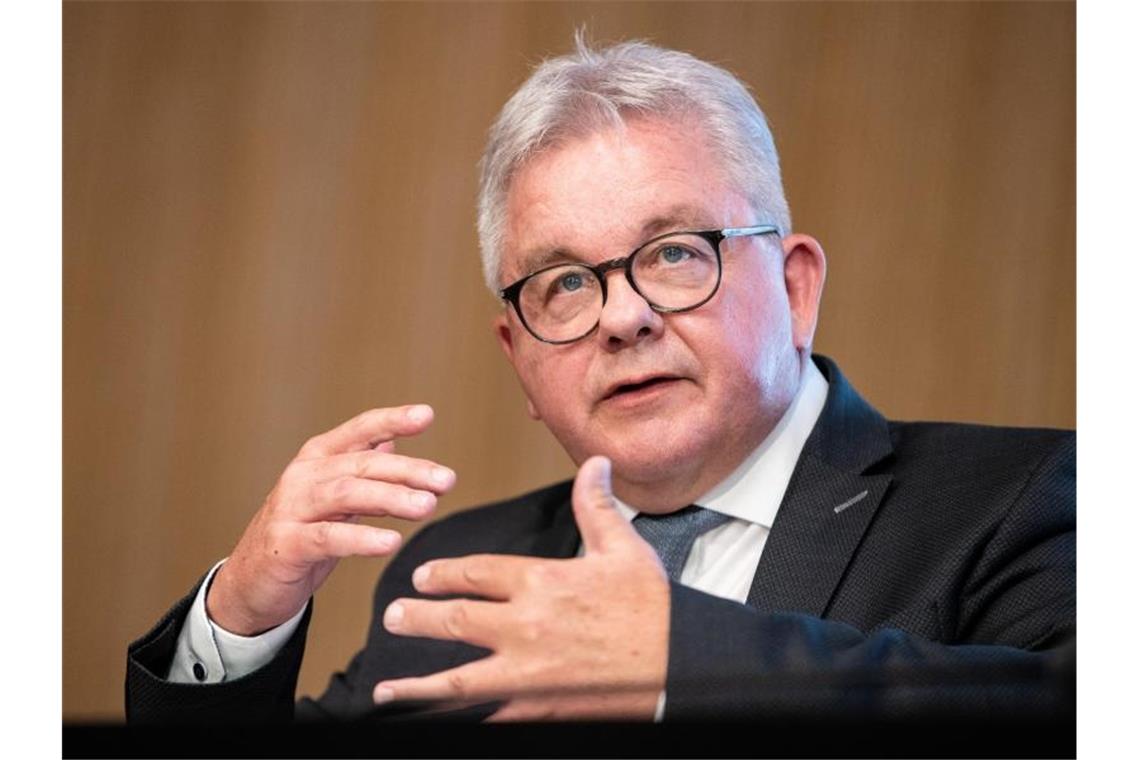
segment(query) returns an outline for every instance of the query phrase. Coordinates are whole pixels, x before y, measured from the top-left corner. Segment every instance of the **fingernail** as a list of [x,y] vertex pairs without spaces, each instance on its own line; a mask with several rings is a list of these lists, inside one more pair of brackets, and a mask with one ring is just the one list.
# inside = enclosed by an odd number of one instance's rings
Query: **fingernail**
[[418,567],[414,572],[412,578],[414,587],[422,592],[431,574],[431,568],[430,564],[425,564]]
[[417,508],[421,508],[425,509],[431,506],[433,499],[433,495],[423,492],[412,492],[409,497],[412,505]]
[[393,602],[386,609],[383,619],[384,627],[390,630],[395,630],[404,618],[404,607],[398,602]]
[[437,467],[432,469],[430,477],[433,482],[441,486],[450,483],[455,476],[454,472],[449,469],[441,467]]
[[393,690],[382,686],[378,686],[374,689],[373,696],[374,704],[383,704],[392,701],[395,697]]
[[416,405],[407,410],[407,418],[411,421],[417,423],[425,421],[430,417],[431,412],[430,408],[425,405]]

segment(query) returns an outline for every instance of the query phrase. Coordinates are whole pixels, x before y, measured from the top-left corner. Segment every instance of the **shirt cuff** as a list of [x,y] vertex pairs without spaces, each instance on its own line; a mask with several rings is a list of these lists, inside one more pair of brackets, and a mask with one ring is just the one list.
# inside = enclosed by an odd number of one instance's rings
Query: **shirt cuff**
[[666,700],[666,691],[662,690],[659,694],[655,711],[654,719],[654,723],[661,723],[664,719]]
[[177,683],[211,684],[236,680],[268,664],[287,642],[299,624],[307,605],[303,606],[293,617],[276,627],[256,636],[248,637],[235,634],[225,630],[209,619],[205,603],[208,590],[217,571],[226,560],[224,558],[213,566],[200,587],[179,636],[168,680]]

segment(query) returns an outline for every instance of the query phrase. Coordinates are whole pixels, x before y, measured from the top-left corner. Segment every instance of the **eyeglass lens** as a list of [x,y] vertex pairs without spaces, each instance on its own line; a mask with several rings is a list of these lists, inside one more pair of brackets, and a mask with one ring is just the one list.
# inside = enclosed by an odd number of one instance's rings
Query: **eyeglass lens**
[[[712,244],[700,235],[681,233],[654,241],[632,254],[628,263],[629,271],[636,288],[652,306],[667,310],[682,310],[696,305],[708,298],[716,287],[719,275],[717,254]],[[527,325],[541,339],[556,342],[574,340],[590,332],[600,319],[603,306],[602,286],[594,271],[584,265],[568,264],[539,272],[526,281],[519,295],[519,306]]]

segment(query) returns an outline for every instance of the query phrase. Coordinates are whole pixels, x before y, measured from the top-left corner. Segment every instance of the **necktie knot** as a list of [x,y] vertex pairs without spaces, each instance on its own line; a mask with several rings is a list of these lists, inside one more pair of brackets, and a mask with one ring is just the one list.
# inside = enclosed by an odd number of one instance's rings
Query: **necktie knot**
[[730,520],[730,516],[697,506],[692,505],[673,513],[661,515],[642,513],[636,516],[632,523],[636,531],[656,550],[671,580],[679,580],[691,548],[697,537]]

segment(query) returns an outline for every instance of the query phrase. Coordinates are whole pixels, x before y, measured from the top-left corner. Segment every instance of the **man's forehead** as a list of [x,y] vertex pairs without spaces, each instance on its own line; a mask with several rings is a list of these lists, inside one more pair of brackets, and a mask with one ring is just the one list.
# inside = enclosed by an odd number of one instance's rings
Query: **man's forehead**
[[507,190],[505,230],[500,273],[508,282],[557,261],[575,260],[595,262],[624,255],[654,235],[674,230],[712,229],[745,222],[735,219],[738,196],[704,130],[688,119],[639,118],[626,121],[621,126],[557,141],[534,155],[516,170]]

